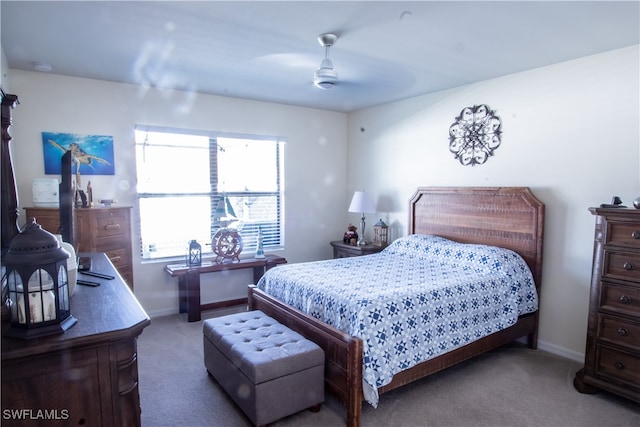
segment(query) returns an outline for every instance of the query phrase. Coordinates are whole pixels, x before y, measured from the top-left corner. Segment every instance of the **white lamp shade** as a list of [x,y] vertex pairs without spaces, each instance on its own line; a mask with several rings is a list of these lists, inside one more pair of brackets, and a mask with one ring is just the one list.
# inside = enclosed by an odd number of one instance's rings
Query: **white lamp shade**
[[371,213],[375,212],[375,205],[373,200],[369,194],[363,191],[356,191],[353,196],[351,203],[348,210],[349,212],[366,213]]

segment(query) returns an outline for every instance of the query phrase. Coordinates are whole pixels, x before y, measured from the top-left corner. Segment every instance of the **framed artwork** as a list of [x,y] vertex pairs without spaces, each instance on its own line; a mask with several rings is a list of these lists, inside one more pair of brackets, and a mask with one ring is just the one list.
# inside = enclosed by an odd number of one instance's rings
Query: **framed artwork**
[[459,161],[462,165],[480,165],[485,163],[489,157],[493,156],[495,150],[501,145],[502,124],[501,120],[488,105],[483,104],[464,108],[459,115],[455,118],[455,122],[449,127],[449,149]]
[[113,137],[100,135],[89,135],[62,133],[42,132],[42,138],[45,170],[45,174],[61,175],[61,157],[67,151],[72,151],[74,156],[77,160],[76,165],[79,165],[79,172],[74,165],[72,172],[84,175],[115,175]]

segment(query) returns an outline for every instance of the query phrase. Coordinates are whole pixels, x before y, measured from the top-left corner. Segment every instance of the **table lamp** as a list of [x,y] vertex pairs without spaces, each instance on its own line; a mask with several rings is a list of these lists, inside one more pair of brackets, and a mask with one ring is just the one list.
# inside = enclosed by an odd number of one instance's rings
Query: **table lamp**
[[357,243],[360,247],[367,244],[365,237],[365,213],[371,213],[375,212],[375,205],[371,196],[367,193],[363,191],[356,191],[353,196],[348,211],[361,213],[361,219],[360,226],[361,230],[360,237]]

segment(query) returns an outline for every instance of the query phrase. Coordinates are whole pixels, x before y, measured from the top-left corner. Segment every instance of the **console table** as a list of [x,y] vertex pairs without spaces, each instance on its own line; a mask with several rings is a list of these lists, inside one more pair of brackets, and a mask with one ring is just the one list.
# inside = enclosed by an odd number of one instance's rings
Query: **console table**
[[[1,400],[3,413],[2,426],[77,425],[112,427],[141,425],[137,361],[137,338],[150,323],[150,319],[133,294],[104,253],[83,253],[79,255],[92,257],[92,271],[115,276],[111,281],[88,276],[81,278],[100,283],[99,287],[77,286],[70,300],[71,314],[79,320],[75,325],[63,333],[27,341],[2,336],[2,387]],[[3,320],[2,328],[4,333],[9,323]]]
[[242,269],[253,269],[253,276],[254,284],[257,283],[264,273],[271,268],[277,265],[287,263],[286,259],[282,257],[274,255],[266,255],[265,258],[259,259],[254,258],[242,259],[238,262],[230,262],[218,263],[210,261],[203,261],[201,266],[188,266],[184,264],[174,264],[165,266],[165,271],[173,277],[178,277],[179,285],[179,313],[187,313],[187,322],[192,322],[201,320],[201,311],[228,306],[247,303],[247,298],[243,298],[239,299],[201,305],[200,284],[200,274]]

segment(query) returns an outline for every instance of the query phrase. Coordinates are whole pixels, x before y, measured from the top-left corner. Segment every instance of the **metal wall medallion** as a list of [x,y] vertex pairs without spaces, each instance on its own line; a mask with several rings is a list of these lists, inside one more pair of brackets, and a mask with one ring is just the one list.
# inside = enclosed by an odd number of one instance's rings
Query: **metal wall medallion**
[[483,104],[464,108],[449,129],[449,148],[462,165],[469,165],[484,164],[501,143],[501,120],[488,105]]

